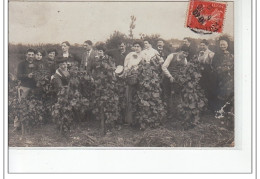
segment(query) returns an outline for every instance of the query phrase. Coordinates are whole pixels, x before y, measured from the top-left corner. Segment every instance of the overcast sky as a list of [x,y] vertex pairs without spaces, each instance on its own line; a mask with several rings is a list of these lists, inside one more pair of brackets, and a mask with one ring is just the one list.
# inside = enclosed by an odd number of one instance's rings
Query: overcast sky
[[[116,30],[129,35],[130,16],[133,15],[137,18],[136,23],[136,27],[134,30],[134,37],[138,39],[140,33],[149,34],[160,34],[162,38],[168,39],[175,38],[181,39],[186,36],[195,37],[201,37],[189,29],[184,27],[188,2],[9,2],[9,42],[14,43],[60,43],[66,40],[72,43],[78,43],[82,44],[85,40],[92,40],[94,43],[98,41],[104,41]],[[233,36],[233,3],[229,2],[227,8],[223,32]],[[218,34],[202,36],[206,38],[216,37]]]

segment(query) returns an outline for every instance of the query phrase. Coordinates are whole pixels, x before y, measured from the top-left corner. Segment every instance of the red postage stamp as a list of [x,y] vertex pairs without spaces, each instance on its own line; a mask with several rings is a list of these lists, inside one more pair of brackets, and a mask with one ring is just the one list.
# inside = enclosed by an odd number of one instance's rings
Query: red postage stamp
[[186,23],[186,27],[187,27],[193,30],[202,30],[208,32],[217,32],[221,33],[223,29],[223,26],[226,8],[226,3],[220,2],[209,1],[201,0],[190,0],[189,6],[187,19]]

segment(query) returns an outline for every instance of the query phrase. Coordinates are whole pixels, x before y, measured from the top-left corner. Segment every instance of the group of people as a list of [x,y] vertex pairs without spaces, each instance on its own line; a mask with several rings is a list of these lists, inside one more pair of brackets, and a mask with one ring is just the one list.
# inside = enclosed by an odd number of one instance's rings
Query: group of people
[[[75,69],[85,71],[92,77],[94,82],[96,73],[107,74],[98,70],[98,62],[106,61],[109,59],[110,70],[114,70],[114,75],[118,77],[127,79],[128,72],[134,69],[138,69],[141,63],[153,63],[155,60],[158,64],[158,75],[161,76],[160,86],[162,90],[161,98],[167,105],[167,116],[171,119],[174,115],[173,110],[170,104],[172,99],[170,98],[172,91],[178,88],[178,74],[180,69],[195,61],[200,62],[203,66],[200,83],[201,87],[205,91],[205,95],[208,100],[208,108],[213,111],[230,99],[234,97],[234,59],[229,49],[231,43],[227,37],[219,38],[218,45],[221,50],[220,52],[214,52],[209,49],[209,43],[205,39],[201,41],[198,48],[192,48],[190,38],[184,38],[181,46],[175,53],[164,47],[166,42],[162,39],[157,39],[157,46],[153,48],[149,39],[135,40],[129,50],[125,42],[118,42],[118,49],[107,50],[105,43],[100,43],[95,46],[89,39],[83,43],[84,51],[81,55],[70,53],[70,43],[66,41],[61,43],[62,54],[58,54],[56,49],[50,49],[46,52],[41,50],[28,49],[26,53],[26,59],[19,64],[17,72],[17,76],[21,83],[21,87],[23,90],[23,98],[27,95],[30,90],[36,87],[36,83],[33,76],[35,71],[42,70],[47,70],[51,75],[51,83],[57,92],[63,87],[68,85],[70,77],[70,70]],[[125,89],[126,101],[126,109],[124,113],[124,122],[130,124],[133,122],[132,99],[136,89],[135,83],[126,83]],[[108,81],[103,83],[110,83]]]

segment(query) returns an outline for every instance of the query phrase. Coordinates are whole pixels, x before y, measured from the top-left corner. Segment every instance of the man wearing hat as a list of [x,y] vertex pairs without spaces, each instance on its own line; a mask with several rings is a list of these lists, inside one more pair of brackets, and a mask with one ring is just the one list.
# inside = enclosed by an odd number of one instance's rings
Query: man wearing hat
[[65,60],[61,61],[61,59],[58,63],[59,68],[57,69],[55,73],[52,77],[52,80],[51,81],[55,92],[58,93],[63,87],[68,86],[70,75],[67,68],[67,61]]

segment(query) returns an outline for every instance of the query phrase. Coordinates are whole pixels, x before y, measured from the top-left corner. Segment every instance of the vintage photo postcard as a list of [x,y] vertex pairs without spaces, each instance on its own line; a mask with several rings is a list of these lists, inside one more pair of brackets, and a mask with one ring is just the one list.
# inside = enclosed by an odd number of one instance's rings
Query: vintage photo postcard
[[[9,1],[9,48],[8,55],[9,75],[8,105],[9,147],[15,147],[234,147],[234,124],[235,120],[234,99],[234,2],[196,1],[186,2],[53,2]],[[118,9],[113,13],[111,9]]]
[[[175,160],[167,160],[174,155],[176,159],[182,156],[208,160],[217,161],[220,155],[229,156],[230,163],[238,160],[230,151],[241,149],[241,143],[246,144],[241,134],[250,136],[250,130],[241,130],[245,128],[250,129],[251,93],[250,48],[250,32],[242,36],[243,31],[250,28],[250,13],[242,19],[235,16],[238,8],[250,9],[251,3],[247,4],[243,1],[221,1],[203,0],[169,1],[30,1],[8,0],[8,104],[7,123],[9,156],[12,163],[9,167],[11,172],[37,172],[41,166],[42,172],[119,172],[172,172],[173,168],[180,172],[186,172],[183,162],[172,164]],[[89,158],[81,162],[95,161],[94,156],[116,163],[105,167],[104,161],[99,169],[95,162],[86,169],[66,168],[66,162],[53,168],[52,164],[63,160],[66,154],[66,160],[73,160],[77,157]],[[127,167],[130,163],[121,169],[115,168],[126,156],[134,160],[141,155],[142,160],[150,164],[138,169],[142,162],[135,166]],[[148,150],[164,151],[158,163],[170,164],[165,168],[148,167],[153,164],[150,153],[157,152]],[[31,157],[36,155],[39,161],[45,161],[46,156],[51,161],[36,165],[23,165],[24,157],[29,155],[28,150]],[[207,161],[192,167],[190,163],[186,165],[190,172],[203,171],[208,168]],[[229,161],[209,172],[228,170]],[[195,155],[186,151],[194,149],[207,151]],[[249,157],[245,157],[244,165],[250,166]],[[125,149],[139,154],[123,154]],[[73,155],[68,155],[65,150],[74,150]],[[244,55],[248,55],[248,61],[243,61]],[[249,120],[242,125],[241,118]],[[120,155],[114,161],[110,156]],[[45,155],[39,155],[40,150],[44,150]],[[146,149],[147,153],[137,153]],[[49,154],[53,149],[56,154]],[[26,155],[20,151],[27,151]],[[106,153],[107,148],[111,154]],[[185,155],[180,154],[186,150]],[[217,154],[212,154],[214,149]],[[250,138],[246,141],[250,143]]]

